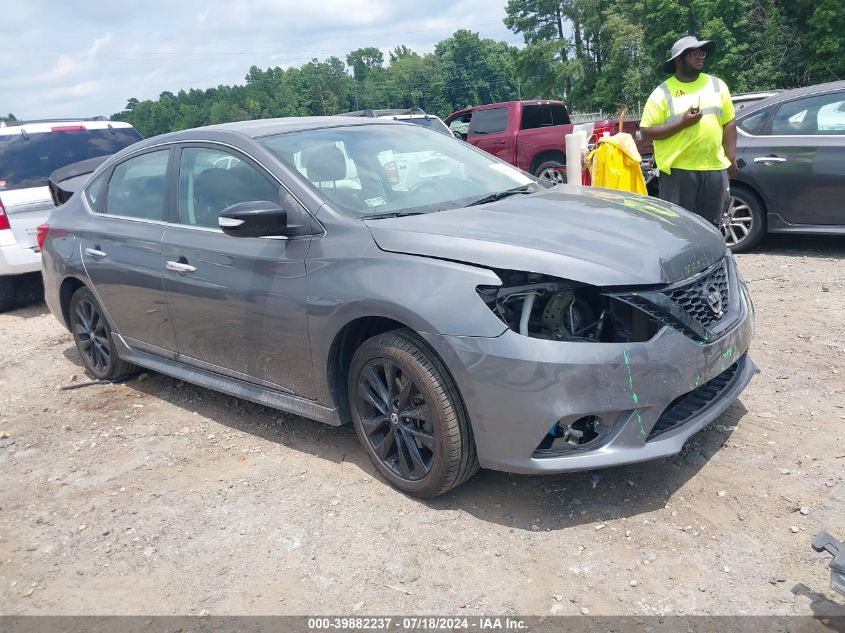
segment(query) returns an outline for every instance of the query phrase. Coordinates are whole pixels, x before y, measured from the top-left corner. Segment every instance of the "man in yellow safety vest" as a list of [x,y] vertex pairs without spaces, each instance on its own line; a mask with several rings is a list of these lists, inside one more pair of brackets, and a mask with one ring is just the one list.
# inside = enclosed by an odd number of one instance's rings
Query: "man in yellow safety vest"
[[670,58],[664,63],[663,70],[674,75],[653,91],[646,104],[640,124],[643,138],[653,140],[655,161],[660,171],[659,184],[660,198],[684,207],[718,226],[729,205],[729,174],[736,174],[736,128],[730,92],[722,80],[702,72],[706,56],[714,51],[714,42],[687,35],[673,45]]

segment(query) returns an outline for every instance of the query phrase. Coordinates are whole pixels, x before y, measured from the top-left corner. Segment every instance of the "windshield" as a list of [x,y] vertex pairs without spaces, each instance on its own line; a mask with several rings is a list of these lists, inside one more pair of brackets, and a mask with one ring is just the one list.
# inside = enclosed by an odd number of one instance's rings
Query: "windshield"
[[463,142],[418,126],[402,125],[358,125],[287,133],[261,139],[262,143],[292,169],[301,175],[304,181],[334,208],[355,218],[400,213],[426,213],[465,206],[484,197],[527,185],[528,191],[538,191],[544,188],[525,173]]
[[0,135],[0,182],[6,183],[0,189],[9,190],[33,187],[46,186],[50,174],[57,169],[90,158],[112,154],[134,143],[142,138],[138,132],[131,128],[115,128],[111,129],[85,129],[37,133]]

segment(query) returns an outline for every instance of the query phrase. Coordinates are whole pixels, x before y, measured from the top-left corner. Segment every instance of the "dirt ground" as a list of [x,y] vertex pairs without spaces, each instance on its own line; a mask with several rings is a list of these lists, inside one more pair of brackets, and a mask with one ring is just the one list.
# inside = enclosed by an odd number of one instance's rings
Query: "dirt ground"
[[535,614],[840,614],[845,599],[828,589],[828,558],[812,553],[809,541],[821,528],[845,539],[845,239],[773,237],[760,252],[739,257],[756,305],[757,332],[751,353],[762,370],[734,407],[689,442],[682,456],[603,472],[595,489],[585,473],[532,478],[485,471],[449,495],[423,503],[388,488],[358,447],[352,428],[333,428],[153,374],[122,384],[59,390],[86,380],[70,336],[39,302],[0,316],[0,437],[0,539],[0,614]]

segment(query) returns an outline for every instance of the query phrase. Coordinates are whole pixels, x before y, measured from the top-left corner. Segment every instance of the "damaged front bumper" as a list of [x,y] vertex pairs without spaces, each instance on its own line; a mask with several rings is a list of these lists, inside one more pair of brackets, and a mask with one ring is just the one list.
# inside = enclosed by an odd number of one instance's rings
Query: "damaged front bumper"
[[[753,333],[753,312],[747,290],[740,288],[739,316],[714,342],[697,341],[666,325],[648,342],[632,343],[559,342],[526,337],[510,330],[495,338],[423,335],[445,361],[458,384],[472,424],[479,461],[481,467],[525,474],[569,472],[640,462],[677,454],[689,437],[714,420],[730,406],[759,370],[747,354]],[[551,438],[552,429],[582,429],[587,419],[590,432]]]

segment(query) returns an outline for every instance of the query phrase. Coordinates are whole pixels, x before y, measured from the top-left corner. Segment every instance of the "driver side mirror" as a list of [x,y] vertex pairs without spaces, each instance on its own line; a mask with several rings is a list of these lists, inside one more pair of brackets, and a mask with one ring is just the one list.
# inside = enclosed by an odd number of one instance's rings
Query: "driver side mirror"
[[276,203],[265,200],[261,201],[250,201],[238,203],[225,208],[219,213],[219,227],[228,235],[235,237],[286,237],[296,234],[300,226],[288,223],[288,213]]

